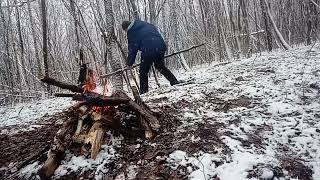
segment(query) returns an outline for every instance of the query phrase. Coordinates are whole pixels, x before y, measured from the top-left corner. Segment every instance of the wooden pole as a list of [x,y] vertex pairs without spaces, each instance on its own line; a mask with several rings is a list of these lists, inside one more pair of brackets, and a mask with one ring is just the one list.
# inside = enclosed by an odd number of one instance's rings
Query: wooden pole
[[[101,75],[100,78],[106,78],[118,73],[119,73],[129,70],[138,66],[140,66],[141,63],[140,63],[133,65],[133,66],[118,70],[111,73],[105,74],[106,75]],[[205,43],[191,47],[187,49],[182,50],[177,52],[175,52],[169,55],[166,55],[165,58],[168,58],[176,55],[182,53],[186,52],[191,50],[202,46],[206,44]]]

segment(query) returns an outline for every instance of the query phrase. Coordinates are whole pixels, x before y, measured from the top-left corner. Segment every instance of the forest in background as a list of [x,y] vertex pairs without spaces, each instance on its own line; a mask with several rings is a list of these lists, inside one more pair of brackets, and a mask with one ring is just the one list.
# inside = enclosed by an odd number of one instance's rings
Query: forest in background
[[[320,18],[320,0],[314,0],[175,0],[94,0],[90,1],[80,0],[0,0],[0,104],[2,105],[14,102],[19,102],[50,95],[59,90],[42,85],[40,77],[47,76],[60,80],[76,84],[80,65],[86,63],[100,75],[108,73],[125,67],[125,59],[121,49],[126,53],[126,34],[121,28],[121,22],[125,20],[142,19],[158,26],[168,45],[168,54],[197,44],[206,43],[206,45],[196,50],[172,57],[167,60],[168,66],[173,69],[182,68],[186,70],[197,65],[215,62],[231,61],[237,59],[249,57],[254,53],[280,48],[289,49],[295,45],[310,44],[318,40],[320,32],[319,22]],[[119,74],[111,80],[114,86],[123,87],[123,76]]]

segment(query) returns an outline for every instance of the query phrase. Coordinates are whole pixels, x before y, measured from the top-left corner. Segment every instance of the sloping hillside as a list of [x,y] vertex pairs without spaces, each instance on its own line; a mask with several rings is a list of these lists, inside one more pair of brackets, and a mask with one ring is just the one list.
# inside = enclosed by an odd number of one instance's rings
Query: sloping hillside
[[[186,82],[172,87],[166,85],[159,89],[155,89],[142,97],[148,105],[155,111],[162,123],[163,131],[151,142],[145,140],[137,134],[126,133],[117,135],[109,133],[109,139],[95,161],[82,156],[76,156],[74,152],[69,152],[55,174],[54,179],[71,179],[82,176],[86,179],[138,179],[142,178],[153,179],[220,179],[224,180],[245,179],[285,179],[289,178],[306,179],[320,179],[320,45],[312,47],[301,47],[288,51],[279,51],[226,64],[218,64],[203,68],[196,68],[192,71],[179,73],[178,77]],[[13,156],[18,153],[27,158],[32,152],[22,152],[21,149],[33,142],[35,137],[30,134],[38,134],[47,138],[35,140],[43,146],[53,135],[59,122],[56,118],[59,114],[52,115],[34,120],[26,121],[28,125],[14,125],[22,121],[19,116],[18,108],[1,108],[1,143],[0,154],[6,152],[1,158],[6,164],[1,169],[1,175],[6,177],[26,179],[33,177],[35,173],[40,166],[41,160],[27,166],[15,173],[8,172],[8,168],[14,167],[16,162],[24,159]],[[20,110],[26,113],[32,111],[32,106]],[[8,118],[13,112],[18,116]],[[52,133],[41,134],[44,130]],[[24,138],[24,147],[20,144]],[[163,79],[161,84],[168,84]],[[36,119],[27,115],[26,118]],[[70,106],[70,101],[64,101]]]

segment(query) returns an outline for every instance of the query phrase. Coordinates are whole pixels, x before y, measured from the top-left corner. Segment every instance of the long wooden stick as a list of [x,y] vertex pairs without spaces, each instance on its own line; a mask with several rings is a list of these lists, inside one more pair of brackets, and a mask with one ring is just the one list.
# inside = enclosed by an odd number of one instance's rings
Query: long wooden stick
[[[99,76],[101,77],[99,78],[106,78],[118,73],[122,73],[121,72],[129,70],[138,66],[140,66],[141,63],[137,63],[139,64],[136,64],[131,67],[129,67],[115,71],[114,72]],[[176,52],[173,53],[165,56],[165,58],[168,58],[176,55],[182,53],[186,52],[199,47],[205,45],[205,43],[191,47],[187,49],[186,49]]]

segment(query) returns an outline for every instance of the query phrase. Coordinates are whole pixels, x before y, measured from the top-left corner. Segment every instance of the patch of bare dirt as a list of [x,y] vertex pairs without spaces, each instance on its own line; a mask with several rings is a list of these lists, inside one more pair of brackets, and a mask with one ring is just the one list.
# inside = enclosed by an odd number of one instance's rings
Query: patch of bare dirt
[[281,167],[275,166],[269,166],[271,165],[266,166],[263,164],[259,164],[255,166],[254,165],[252,169],[247,171],[248,173],[247,178],[251,179],[253,178],[262,179],[261,177],[263,173],[264,170],[267,170],[272,171],[273,175],[273,176],[268,178],[268,180],[273,180],[277,178],[283,178],[285,176],[283,172]]
[[[60,124],[55,122],[68,118],[69,115],[64,112],[53,115],[49,120],[46,116],[42,123],[40,118],[40,120],[36,127],[26,131],[20,129],[26,128],[26,126],[7,127],[3,127],[2,130],[6,129],[5,130],[9,132],[16,131],[12,134],[1,134],[0,139],[0,163],[2,167],[11,167],[0,172],[0,179],[8,179],[7,176],[32,162],[38,160],[43,162],[46,158],[46,152],[49,148],[49,146],[52,142],[56,133],[60,127]],[[16,177],[11,177],[14,179]]]
[[217,105],[216,106],[215,111],[223,112],[227,112],[232,109],[240,107],[252,107],[250,106],[252,103],[252,99],[248,97],[244,96],[241,96],[237,99],[232,99],[226,100],[226,101],[219,98],[214,98],[210,99],[210,102]]
[[298,158],[292,158],[288,157],[281,160],[281,167],[288,171],[291,178],[297,178],[301,180],[310,180],[314,179],[312,177],[313,172],[312,169],[304,164],[303,164],[302,160],[296,159]]

